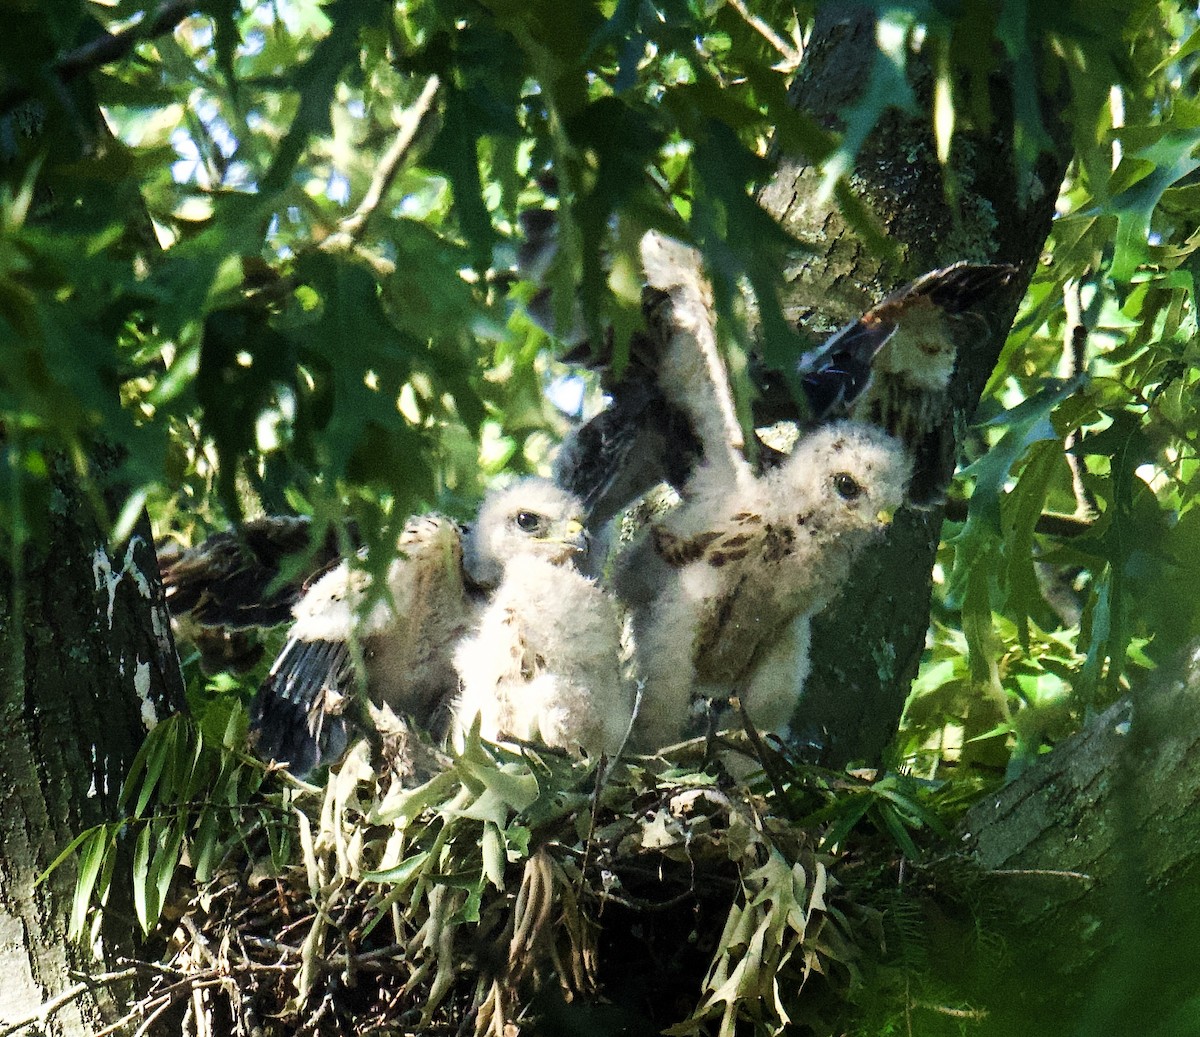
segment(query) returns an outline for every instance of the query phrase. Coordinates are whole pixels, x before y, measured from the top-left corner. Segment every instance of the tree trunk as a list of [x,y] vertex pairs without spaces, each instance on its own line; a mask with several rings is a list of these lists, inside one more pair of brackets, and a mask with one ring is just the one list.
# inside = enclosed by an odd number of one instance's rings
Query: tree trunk
[[[98,971],[93,949],[108,963],[134,948],[131,916],[109,918],[94,949],[70,945],[66,935],[76,871],[73,862],[55,871],[43,885],[37,877],[81,830],[116,817],[116,802],[124,775],[149,725],[182,702],[182,689],[147,525],[141,527],[128,545],[110,548],[70,478],[58,477],[50,491],[47,511],[38,514],[32,504],[24,514],[33,535],[22,549],[9,546],[0,573],[0,700],[7,733],[0,745],[0,773],[8,793],[0,803],[0,1033],[22,1020],[42,1024],[41,1008],[78,985],[70,970]],[[111,1003],[103,991],[67,1000],[38,1031],[66,1035],[90,1033],[108,1013]]]
[[[956,437],[962,432],[988,379],[1048,232],[1066,160],[1043,154],[1027,184],[1018,184],[1011,120],[1006,120],[1006,83],[992,90],[997,124],[986,131],[958,131],[947,168],[938,164],[932,131],[925,119],[891,110],[870,135],[857,161],[851,191],[898,249],[898,262],[882,261],[844,220],[835,201],[819,202],[820,168],[783,156],[774,180],[761,192],[761,203],[797,238],[817,251],[791,271],[782,290],[785,313],[812,332],[826,332],[854,319],[888,293],[926,271],[962,260],[1014,263],[1022,274],[990,300],[985,322],[991,333],[960,356],[950,390]],[[812,671],[792,729],[822,746],[822,761],[836,767],[854,760],[877,764],[894,735],[923,650],[928,623],[931,577],[943,516],[941,508],[903,511],[885,544],[862,555],[840,599],[818,616],[813,625]],[[873,11],[833,3],[822,7],[792,93],[798,108],[830,128],[867,82],[877,54]],[[918,68],[909,74],[919,95],[930,91],[928,71]]]
[[1200,654],[1194,654],[1182,678],[1162,682],[1118,703],[1007,786],[977,803],[964,819],[962,843],[982,869],[991,913],[1012,952],[1012,965],[996,1000],[989,1032],[1002,1033],[1018,1019],[1043,1021],[1038,1032],[1066,1032],[1060,1027],[1072,1021],[1077,1033],[1196,1032],[1195,977],[1200,966],[1200,904],[1194,895],[1200,878],[1200,733],[1196,703],[1200,685]]

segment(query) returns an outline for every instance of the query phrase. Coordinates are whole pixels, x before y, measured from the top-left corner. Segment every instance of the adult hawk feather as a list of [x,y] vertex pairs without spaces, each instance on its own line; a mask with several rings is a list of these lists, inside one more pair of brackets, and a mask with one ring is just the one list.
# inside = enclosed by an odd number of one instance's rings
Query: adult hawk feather
[[857,553],[882,531],[903,500],[911,468],[902,444],[882,430],[854,422],[839,422],[806,436],[783,464],[759,477],[740,474],[732,482],[702,467],[694,476],[684,503],[652,528],[615,561],[614,587],[630,607],[637,664],[645,689],[634,735],[641,748],[656,749],[689,735],[694,717],[693,702],[699,698],[721,702],[738,693],[754,726],[769,730],[783,726],[791,716],[807,673],[808,619],[836,596]]
[[882,427],[904,442],[914,459],[914,475],[907,494],[911,502],[925,504],[939,500],[954,467],[954,433],[948,391],[960,349],[970,336],[980,337],[988,333],[987,321],[971,308],[1009,283],[1018,272],[1012,265],[959,263],[928,273],[886,297],[855,322],[839,330],[819,348],[803,356],[796,365],[813,423],[848,417]]

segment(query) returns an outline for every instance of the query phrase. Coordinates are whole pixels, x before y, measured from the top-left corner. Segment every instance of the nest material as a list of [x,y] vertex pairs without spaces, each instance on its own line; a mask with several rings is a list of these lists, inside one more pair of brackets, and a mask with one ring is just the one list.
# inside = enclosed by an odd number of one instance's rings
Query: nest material
[[731,1034],[747,1020],[761,1033],[779,1032],[797,1010],[797,993],[815,971],[849,978],[855,956],[838,913],[829,905],[830,877],[801,829],[770,816],[767,797],[742,784],[655,759],[636,759],[601,770],[543,750],[498,748],[473,740],[446,768],[415,790],[374,772],[365,743],[351,752],[323,789],[292,797],[296,851],[292,865],[271,871],[281,852],[261,832],[242,841],[242,854],[172,913],[177,925],[135,1014],[170,1019],[173,1034],[470,1034],[506,1037],[539,1030],[539,1020],[601,1013],[650,1032]]

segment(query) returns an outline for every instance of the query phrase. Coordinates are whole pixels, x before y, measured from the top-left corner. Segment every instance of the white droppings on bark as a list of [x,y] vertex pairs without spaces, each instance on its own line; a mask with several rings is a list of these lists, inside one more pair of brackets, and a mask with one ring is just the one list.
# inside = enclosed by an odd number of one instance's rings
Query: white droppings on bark
[[150,582],[134,561],[134,554],[138,546],[144,542],[143,538],[135,536],[130,539],[120,570],[114,570],[112,563],[103,545],[97,547],[93,554],[93,573],[96,591],[106,590],[108,595],[107,616],[109,630],[113,627],[116,590],[126,574],[130,576],[141,595],[147,599],[151,598]]
[[146,730],[151,731],[156,727],[159,719],[156,707],[150,696],[151,678],[149,662],[143,662],[138,660],[134,676],[134,689],[140,703],[140,715]]
[[93,554],[93,572],[95,587],[97,591],[106,589],[108,594],[107,614],[109,629],[111,630],[113,623],[116,587],[120,583],[121,575],[113,572],[112,566],[106,551],[103,546],[98,546]]

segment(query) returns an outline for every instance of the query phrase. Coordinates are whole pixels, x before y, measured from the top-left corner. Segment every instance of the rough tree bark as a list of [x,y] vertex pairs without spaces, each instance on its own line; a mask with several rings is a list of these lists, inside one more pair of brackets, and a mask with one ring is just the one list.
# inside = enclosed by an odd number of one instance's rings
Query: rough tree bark
[[1195,891],[1200,879],[1200,733],[1200,650],[1194,649],[1179,672],[1139,689],[1094,719],[1087,728],[1040,759],[1019,778],[974,806],[962,824],[962,845],[979,867],[991,915],[1010,949],[1014,966],[996,998],[988,1032],[1003,1033],[1018,1020],[1040,1020],[1039,1032],[1113,1033],[1129,1025],[1142,1032],[1195,1033],[1195,976],[1200,966],[1200,947],[1195,939],[1200,913]]
[[[90,1034],[119,1004],[108,987],[89,989],[72,970],[95,975],[101,963],[136,949],[133,915],[115,902],[93,948],[75,946],[66,938],[76,871],[71,860],[40,884],[37,878],[83,829],[114,819],[122,780],[151,723],[183,705],[183,687],[161,590],[149,523],[144,517],[127,545],[110,545],[72,465],[44,446],[53,472],[44,480],[28,477],[16,423],[0,426],[0,466],[7,518],[23,542],[0,536],[0,714],[6,733],[0,744],[0,855],[0,1033]],[[34,218],[49,224],[64,213],[73,219],[70,171],[104,155],[105,129],[82,74],[131,49],[134,39],[101,35],[61,64],[47,64],[44,77],[31,84],[0,75],[0,179],[23,188],[32,155],[41,163]],[[28,343],[5,341],[6,356],[20,358]],[[162,11],[178,22],[186,8],[171,2]],[[92,460],[98,473],[107,452],[97,446]],[[64,184],[55,179],[60,168],[68,171]],[[131,239],[146,228],[128,227]],[[161,16],[150,27],[163,32]]]
[[[1200,967],[1200,910],[1194,894],[1200,879],[1200,711],[1200,656],[1192,656],[1182,673],[1115,705],[1009,785],[975,805],[962,827],[962,851],[983,872],[965,881],[1007,947],[1003,969],[985,968],[973,981],[989,1012],[976,1033],[1196,1033],[1195,976]],[[822,331],[840,325],[917,273],[960,259],[1013,262],[1025,273],[990,314],[994,334],[961,358],[952,388],[957,430],[968,420],[997,357],[1014,308],[1045,240],[1065,167],[1064,158],[1043,154],[1029,183],[1016,183],[1010,135],[1001,129],[961,135],[952,158],[962,209],[950,210],[928,125],[894,112],[873,134],[857,164],[853,190],[900,247],[901,264],[890,266],[863,248],[832,205],[815,205],[817,170],[785,159],[761,202],[819,254],[788,272],[786,304],[793,319]],[[796,726],[822,739],[827,763],[878,762],[894,732],[923,647],[929,612],[929,581],[942,519],[941,509],[906,515],[887,544],[862,560],[841,599],[814,623],[813,669]],[[823,7],[793,93],[799,106],[828,125],[856,98],[873,56],[873,20],[840,4]],[[963,959],[967,941],[955,943],[948,957]],[[1003,93],[993,91],[994,112],[1003,112]]]
[[[786,314],[813,332],[826,332],[853,319],[900,285],[927,271],[960,260],[1012,263],[1022,274],[993,298],[985,315],[991,333],[960,358],[950,390],[957,435],[965,428],[993,367],[1048,231],[1066,159],[1043,154],[1027,183],[1018,183],[1005,83],[993,89],[994,126],[957,133],[949,163],[957,203],[948,202],[947,172],[938,162],[928,116],[890,112],[871,134],[856,164],[851,189],[898,249],[899,263],[886,262],[867,248],[840,214],[836,201],[818,202],[819,168],[785,156],[759,200],[791,233],[817,251],[787,271],[782,290]],[[886,544],[862,557],[840,600],[817,617],[813,631],[812,671],[793,728],[822,746],[822,761],[834,767],[856,760],[876,765],[893,737],[923,650],[928,623],[930,580],[944,513],[939,509],[902,512]],[[832,128],[865,87],[876,52],[874,11],[849,5],[823,4],[792,93],[798,108]],[[917,65],[911,74],[917,94],[929,91],[928,74]]]
[[[78,985],[70,970],[97,971],[91,949],[72,946],[66,938],[76,868],[60,867],[44,885],[36,879],[73,837],[89,826],[114,819],[121,782],[149,724],[182,702],[182,690],[148,526],[141,527],[128,544],[110,548],[92,513],[66,475],[59,474],[42,513],[25,515],[35,537],[22,548],[10,548],[0,568],[0,710],[7,732],[0,744],[0,778],[7,793],[0,805],[0,1033]],[[104,993],[69,1002],[54,1013],[44,1032],[67,1035],[89,1033],[106,1012]],[[131,919],[113,917],[101,936],[103,957],[129,953],[134,945]]]

